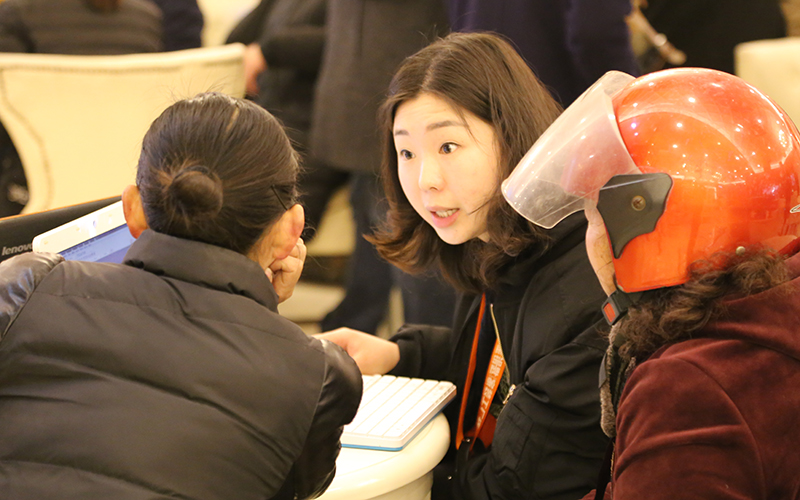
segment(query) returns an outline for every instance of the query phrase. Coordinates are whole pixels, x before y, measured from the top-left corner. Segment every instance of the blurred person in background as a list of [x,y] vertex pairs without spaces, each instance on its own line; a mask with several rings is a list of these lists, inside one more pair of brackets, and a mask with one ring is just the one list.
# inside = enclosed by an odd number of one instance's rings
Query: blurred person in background
[[295,145],[302,151],[307,149],[314,91],[325,42],[325,28],[326,0],[262,0],[229,34],[226,43],[242,43],[247,45],[245,56],[245,76],[247,96],[269,111],[282,121]]
[[204,24],[203,15],[196,0],[152,0],[162,11],[164,32],[163,42],[165,51],[171,51],[201,47],[201,37]]
[[161,51],[163,47],[162,13],[153,2],[146,0],[5,0],[0,6],[0,51],[7,52],[90,55],[103,54],[123,54]]
[[567,106],[608,70],[618,70],[635,75],[639,75],[639,67],[631,45],[629,30],[625,19],[632,9],[630,0],[449,0],[452,31],[493,31],[504,35],[510,40],[536,75],[563,106]]
[[781,5],[786,22],[787,28],[787,36],[794,36],[792,37],[800,36],[800,0],[781,0]]
[[328,0],[325,49],[315,93],[307,171],[301,182],[308,227],[317,227],[328,200],[342,185],[349,184],[350,198],[356,229],[356,241],[346,278],[346,294],[341,303],[322,320],[323,331],[345,326],[374,334],[387,313],[392,284],[397,284],[402,291],[405,322],[450,325],[455,303],[454,292],[436,276],[412,277],[401,272],[379,257],[374,247],[362,236],[372,234],[373,228],[383,217],[387,208],[378,173],[381,160],[381,144],[377,113],[395,71],[404,59],[450,31],[444,0]]
[[[786,21],[779,0],[641,0],[639,4],[641,11],[655,30],[664,35],[669,42],[686,55],[685,63],[681,66],[709,68],[734,74],[734,49],[736,45],[750,41],[785,37],[787,33]],[[645,64],[651,69],[676,67],[667,61],[661,61],[661,65],[655,65],[651,62]]]
[[[301,178],[315,170],[307,156],[315,87],[322,59],[325,41],[326,0],[263,0],[238,23],[228,36],[226,43],[242,43],[247,45],[245,53],[245,77],[247,97],[268,110],[282,121],[295,147],[303,157],[304,168]],[[342,283],[346,258],[326,258],[318,256],[308,260],[302,280]],[[303,236],[309,242],[314,236],[328,200],[320,196],[308,196],[303,191],[301,200],[310,218]]]

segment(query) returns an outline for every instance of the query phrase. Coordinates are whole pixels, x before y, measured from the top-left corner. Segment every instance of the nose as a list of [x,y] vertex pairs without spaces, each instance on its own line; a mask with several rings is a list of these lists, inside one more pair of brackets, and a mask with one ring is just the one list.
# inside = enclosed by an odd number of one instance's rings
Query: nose
[[441,190],[444,184],[444,180],[439,163],[433,159],[427,159],[421,163],[418,182],[420,189],[424,191],[433,190]]

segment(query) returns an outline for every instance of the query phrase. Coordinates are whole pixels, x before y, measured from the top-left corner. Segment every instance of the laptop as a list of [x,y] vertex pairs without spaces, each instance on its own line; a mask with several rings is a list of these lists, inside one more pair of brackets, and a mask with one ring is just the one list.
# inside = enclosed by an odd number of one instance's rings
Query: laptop
[[78,218],[35,237],[32,243],[33,250],[37,252],[46,252],[59,253],[67,260],[78,260],[82,261],[122,263],[124,256],[134,240],[125,222],[121,200]]
[[45,232],[118,201],[121,197],[117,196],[56,209],[33,213],[0,218],[0,262],[19,254],[31,251],[33,239],[37,236]]

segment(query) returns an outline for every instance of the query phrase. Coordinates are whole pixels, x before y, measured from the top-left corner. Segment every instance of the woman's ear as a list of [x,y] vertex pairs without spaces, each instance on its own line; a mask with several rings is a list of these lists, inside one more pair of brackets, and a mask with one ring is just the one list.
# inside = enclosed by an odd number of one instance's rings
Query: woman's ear
[[123,211],[125,219],[131,234],[134,238],[138,238],[144,230],[148,228],[142,205],[138,187],[134,185],[128,185],[124,190],[122,194]]
[[272,265],[275,261],[284,259],[289,256],[296,245],[305,223],[303,206],[295,204],[280,217],[262,236],[246,256],[257,262],[265,269]]
[[286,258],[294,248],[304,228],[305,222],[303,207],[299,204],[295,204],[283,214],[273,227],[271,232],[273,237],[272,242],[275,259],[281,259]]

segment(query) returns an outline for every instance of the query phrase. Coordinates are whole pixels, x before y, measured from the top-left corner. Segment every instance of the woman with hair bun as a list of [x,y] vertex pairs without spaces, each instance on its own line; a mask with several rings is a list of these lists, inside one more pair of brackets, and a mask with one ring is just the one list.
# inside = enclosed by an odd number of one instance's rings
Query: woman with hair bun
[[12,500],[48,498],[157,498],[228,499],[309,498],[321,494],[333,478],[342,426],[352,419],[361,397],[361,376],[354,362],[336,345],[307,336],[295,325],[278,315],[277,304],[290,296],[301,271],[306,249],[299,237],[303,227],[303,208],[296,203],[298,158],[277,119],[254,103],[211,92],[174,104],[155,120],[144,139],[135,185],[123,192],[123,205],[130,232],[137,237],[122,265],[72,261],[53,254],[23,254],[0,265],[0,493],[0,498]]

